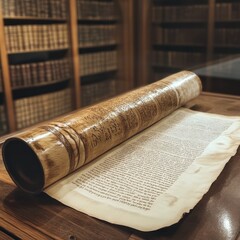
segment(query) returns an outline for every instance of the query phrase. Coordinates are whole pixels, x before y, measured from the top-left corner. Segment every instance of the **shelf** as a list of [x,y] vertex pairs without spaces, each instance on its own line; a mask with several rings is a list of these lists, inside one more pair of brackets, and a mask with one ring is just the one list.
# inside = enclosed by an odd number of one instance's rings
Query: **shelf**
[[10,65],[14,65],[30,63],[34,62],[34,63],[47,61],[52,60],[56,60],[64,58],[69,58],[71,57],[67,56],[66,51],[53,51],[47,52],[47,51],[45,52],[38,52],[37,54],[29,52],[24,54],[16,54],[18,55],[11,54],[8,56],[9,62]]
[[215,26],[218,28],[239,28],[240,24],[240,19],[238,20],[216,20],[215,22]]
[[118,45],[116,44],[111,44],[109,45],[102,45],[98,46],[86,47],[79,47],[79,52],[82,53],[89,53],[107,51],[111,51],[116,49]]
[[215,54],[218,53],[236,54],[239,54],[240,52],[240,48],[239,44],[238,46],[233,45],[231,46],[232,45],[226,46],[228,45],[219,46],[221,45],[215,45],[214,48],[214,52]]
[[216,0],[216,3],[228,3],[239,2],[239,0]]
[[21,24],[27,23],[29,24],[33,24],[54,23],[62,23],[67,22],[67,19],[65,18],[43,18],[39,17],[21,16],[6,16],[2,19],[4,19],[5,23],[14,24],[12,23],[16,24],[16,21],[18,25]]
[[61,80],[49,82],[37,83],[34,85],[29,85],[14,87],[11,89],[14,91],[29,89],[40,88],[38,87],[49,86],[59,84],[61,84],[63,82],[69,81],[69,79],[63,79]]
[[115,77],[117,72],[117,68],[116,70],[112,70],[104,72],[101,72],[89,75],[85,75],[80,77],[81,79],[81,84],[88,84],[93,82],[102,81],[103,79],[105,80]]
[[100,47],[102,48],[111,46],[115,46],[118,44],[116,43],[118,42],[114,41],[110,43],[96,44],[90,44],[86,45],[86,43],[84,46],[80,44],[79,47],[80,48],[82,49],[87,48],[100,48]]
[[206,46],[200,45],[188,44],[190,45],[184,45],[164,44],[154,44],[153,46],[153,50],[162,51],[174,51],[191,52],[201,52],[206,51]]
[[55,49],[43,49],[35,50],[37,49],[33,50],[20,51],[16,52],[8,52],[9,55],[13,55],[24,54],[35,54],[41,52],[53,52],[62,51],[66,51],[70,48],[57,48]]
[[87,18],[85,19],[78,19],[78,23],[81,24],[90,24],[88,25],[94,24],[92,25],[99,24],[110,24],[117,23],[118,21],[118,19],[111,19],[95,18]]
[[208,0],[187,0],[183,1],[175,0],[168,1],[170,0],[153,0],[153,4],[159,6],[163,6],[161,5],[168,6],[172,6],[170,5],[176,6],[193,5],[204,5],[208,4]]
[[69,85],[69,80],[65,80],[65,81],[53,83],[52,84],[44,85],[36,87],[37,88],[31,87],[22,89],[14,89],[13,92],[14,99],[16,99],[28,97],[40,95],[53,92],[67,88]]
[[207,22],[203,20],[201,21],[183,21],[179,20],[181,21],[175,21],[177,22],[171,21],[157,22],[153,22],[153,25],[165,28],[193,28],[198,27],[198,28],[202,27],[203,28],[207,26]]

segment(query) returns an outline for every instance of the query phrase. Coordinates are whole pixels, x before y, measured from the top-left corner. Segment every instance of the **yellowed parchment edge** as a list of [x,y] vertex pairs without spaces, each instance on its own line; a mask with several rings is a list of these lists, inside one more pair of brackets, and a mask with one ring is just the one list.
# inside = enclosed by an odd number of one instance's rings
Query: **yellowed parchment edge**
[[[134,228],[143,231],[151,231],[174,224],[180,220],[184,213],[188,212],[200,201],[203,196],[209,189],[211,185],[219,175],[230,158],[236,154],[237,149],[240,144],[240,117],[230,117],[213,114],[203,113],[199,112],[198,114],[206,115],[218,118],[231,119],[236,120],[222,135],[210,143],[201,156],[196,159],[189,167],[168,190],[166,193],[161,196],[157,201],[162,203],[155,205],[151,210],[151,216],[140,211],[138,213],[132,212],[90,199],[74,191],[74,187],[65,184],[75,178],[75,174],[69,176],[58,183],[46,189],[45,192],[62,203],[89,215],[109,222]],[[190,110],[182,108],[181,111],[194,112]],[[56,188],[61,188],[60,192],[56,193]],[[116,148],[110,151],[110,155],[116,149]],[[207,161],[211,158],[211,162]]]

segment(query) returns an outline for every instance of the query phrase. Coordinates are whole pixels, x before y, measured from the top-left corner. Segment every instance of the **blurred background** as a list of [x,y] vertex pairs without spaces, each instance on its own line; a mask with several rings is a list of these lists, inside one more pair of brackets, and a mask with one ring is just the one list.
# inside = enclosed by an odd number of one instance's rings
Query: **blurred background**
[[198,74],[202,79],[204,91],[226,94],[240,95],[240,62],[239,58],[240,50],[240,1],[234,0],[0,0],[0,135],[21,129],[112,97],[116,95],[161,79],[169,75],[182,70],[190,70]]

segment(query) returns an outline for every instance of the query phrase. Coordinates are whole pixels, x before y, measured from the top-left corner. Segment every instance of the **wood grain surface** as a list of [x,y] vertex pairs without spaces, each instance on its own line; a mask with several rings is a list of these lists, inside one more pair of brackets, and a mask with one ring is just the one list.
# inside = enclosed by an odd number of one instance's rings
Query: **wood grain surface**
[[[91,217],[65,206],[43,193],[36,196],[29,195],[16,188],[7,175],[1,159],[0,162],[0,226],[21,239],[59,239],[74,240],[79,239],[84,240],[91,239],[128,239],[135,240],[150,239],[154,240],[183,239],[210,239],[212,240],[239,239],[240,223],[240,193],[239,189],[240,177],[240,149],[238,153],[229,161],[221,174],[211,187],[210,190],[190,213],[185,215],[180,222],[169,227],[161,229],[157,231],[145,233],[129,228],[111,224]],[[240,116],[240,97],[203,93],[201,96],[187,104],[187,107],[200,111],[206,112],[221,113],[228,115],[236,115]],[[11,239],[5,233],[0,231],[0,239]]]
[[15,240],[16,238],[12,236],[9,235],[5,230],[0,228],[0,239],[7,240]]

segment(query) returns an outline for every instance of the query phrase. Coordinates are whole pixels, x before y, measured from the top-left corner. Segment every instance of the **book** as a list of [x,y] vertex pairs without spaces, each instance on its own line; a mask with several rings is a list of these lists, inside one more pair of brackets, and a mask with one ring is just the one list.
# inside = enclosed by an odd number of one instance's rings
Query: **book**
[[17,99],[14,102],[16,115],[17,129],[21,129],[32,125],[52,118],[70,112],[72,109],[72,104],[71,100],[70,87],[62,90],[44,94],[35,96],[28,97]]
[[117,52],[118,51],[115,50],[111,51],[105,51],[89,53],[85,53],[81,55],[80,70],[81,68],[81,76],[83,76],[97,74],[112,71],[116,71],[118,67],[117,58]]
[[183,68],[184,69],[196,66],[197,65],[202,64],[206,62],[206,57],[204,53],[193,52],[175,51],[153,51],[153,57],[152,55],[153,65],[155,66]]
[[9,53],[14,53],[28,51],[38,51],[64,49],[68,48],[69,44],[68,35],[68,29],[66,24],[47,24],[37,25],[31,24],[33,25],[15,25],[5,26],[6,47]]
[[81,87],[82,91],[81,98],[81,105],[84,106],[91,105],[91,104],[99,102],[105,99],[110,98],[116,95],[117,84],[117,80],[115,79],[105,79],[99,81],[87,83],[82,85]]
[[78,18],[81,20],[91,19],[98,20],[109,20],[116,19],[116,5],[114,1],[99,1],[93,0],[95,1],[82,0],[78,0],[77,2]]
[[235,154],[240,143],[240,118],[201,113],[182,108],[178,109],[201,92],[201,83],[196,74],[187,71],[183,71],[144,87],[132,91],[111,99],[59,118],[19,133],[15,136],[6,140],[3,146],[3,160],[7,170],[16,184],[25,191],[31,193],[38,193],[44,190],[50,196],[71,207],[95,217],[109,222],[134,228],[143,231],[152,231],[175,223],[181,219],[184,213],[189,212],[209,189],[211,185],[220,173],[229,159]]
[[2,3],[3,16],[6,17],[33,17],[37,18],[56,19],[66,19],[66,0],[33,0],[35,1],[27,0],[0,0],[1,5]]
[[50,84],[65,81],[70,79],[71,78],[71,74],[69,60],[68,58],[63,58],[59,59],[41,62],[12,65],[10,65],[10,70],[11,82],[12,88],[26,87],[42,85],[43,84]]
[[208,6],[209,5],[205,4],[198,5],[194,3],[192,3],[188,5],[179,5],[174,6],[170,4],[169,6],[165,5],[158,5],[160,6],[154,5],[152,8],[152,20],[154,23],[169,22],[176,22],[180,21],[187,22],[193,21],[195,22],[206,21],[206,20],[208,16]]

